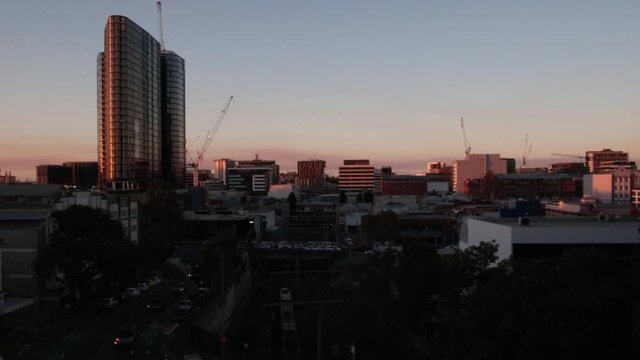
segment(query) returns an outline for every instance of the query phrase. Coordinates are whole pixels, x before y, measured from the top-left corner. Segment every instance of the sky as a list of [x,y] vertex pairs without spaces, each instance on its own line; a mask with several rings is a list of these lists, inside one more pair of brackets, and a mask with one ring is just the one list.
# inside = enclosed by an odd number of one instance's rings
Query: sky
[[[276,159],[283,170],[295,170],[297,160],[326,159],[329,173],[333,173],[345,158],[369,158],[374,166],[391,165],[397,173],[423,172],[428,161],[450,161],[465,157],[460,118],[464,117],[467,136],[473,153],[498,153],[521,160],[526,133],[532,148],[529,164],[537,165],[578,159],[554,157],[550,153],[583,154],[587,150],[609,149],[629,151],[631,159],[640,159],[639,125],[640,111],[640,49],[638,45],[640,1],[486,0],[418,0],[166,0],[162,2],[165,44],[186,60],[188,150],[199,149],[198,139],[213,125],[230,95],[235,96],[230,110],[204,159],[206,169],[214,158],[251,159],[258,153],[261,159]],[[10,171],[22,179],[35,179],[35,165],[97,160],[96,54],[103,49],[103,33],[108,15],[125,15],[159,39],[155,0],[0,0],[0,163],[0,172]]]

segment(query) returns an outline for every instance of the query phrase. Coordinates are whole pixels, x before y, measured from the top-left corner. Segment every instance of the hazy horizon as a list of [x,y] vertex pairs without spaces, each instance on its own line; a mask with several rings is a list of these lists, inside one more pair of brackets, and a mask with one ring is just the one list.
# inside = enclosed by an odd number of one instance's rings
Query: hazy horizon
[[[214,158],[252,159],[257,152],[261,158],[277,160],[283,171],[295,169],[295,161],[315,158],[327,160],[327,171],[333,173],[345,158],[368,158],[376,166],[391,165],[397,173],[414,173],[431,161],[450,162],[465,157],[459,119],[463,115],[473,153],[497,153],[521,161],[526,133],[533,147],[529,166],[580,160],[550,156],[551,152],[584,155],[584,151],[608,148],[629,152],[632,161],[640,152],[634,129],[637,129],[640,49],[636,45],[640,3],[632,1],[541,1],[528,3],[504,1],[332,1],[318,2],[304,1],[182,2],[166,0],[163,4],[165,45],[186,59],[187,140],[202,136],[215,120],[229,95],[235,100],[201,167],[209,168]],[[23,1],[6,4],[0,14],[0,64],[5,86],[0,89],[0,171],[35,180],[35,165],[79,161],[97,161],[96,54],[102,50],[104,25],[110,14],[126,15],[157,38],[159,34],[155,1],[127,1],[91,2],[76,0],[55,1]]]

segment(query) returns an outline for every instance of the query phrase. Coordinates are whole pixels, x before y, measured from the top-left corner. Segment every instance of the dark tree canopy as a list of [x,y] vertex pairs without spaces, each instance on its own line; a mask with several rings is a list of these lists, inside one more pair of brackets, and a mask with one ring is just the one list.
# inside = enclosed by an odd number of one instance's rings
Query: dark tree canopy
[[103,211],[84,206],[72,206],[65,210],[54,212],[51,217],[55,220],[56,228],[52,235],[51,240],[38,254],[36,269],[41,279],[46,279],[53,275],[56,268],[64,274],[64,281],[70,289],[77,290],[82,294],[88,293],[96,278],[119,280],[125,280],[135,275],[140,266],[141,255],[136,246],[124,238],[120,222],[110,219],[107,213]]

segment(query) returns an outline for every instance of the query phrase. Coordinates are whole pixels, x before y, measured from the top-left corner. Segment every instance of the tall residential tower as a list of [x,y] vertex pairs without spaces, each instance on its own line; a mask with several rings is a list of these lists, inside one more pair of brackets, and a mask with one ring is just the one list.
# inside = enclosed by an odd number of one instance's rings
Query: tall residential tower
[[126,17],[114,15],[108,18],[104,34],[104,51],[98,54],[98,158],[99,184],[106,189],[114,191],[138,189],[162,177],[179,185],[184,182],[185,111],[184,60],[171,51],[161,51],[160,43],[142,28]]

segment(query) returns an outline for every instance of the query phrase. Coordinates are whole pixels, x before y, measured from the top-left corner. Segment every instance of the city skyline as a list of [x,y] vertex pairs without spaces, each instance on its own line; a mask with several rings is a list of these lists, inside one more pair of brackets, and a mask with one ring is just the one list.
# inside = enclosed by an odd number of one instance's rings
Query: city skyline
[[[392,165],[395,171],[409,173],[425,168],[427,161],[464,159],[464,152],[459,120],[463,115],[473,153],[496,153],[521,160],[526,132],[533,147],[531,165],[572,160],[549,155],[554,152],[584,155],[584,151],[608,148],[629,152],[632,161],[638,158],[639,149],[633,135],[640,110],[635,105],[640,78],[634,66],[640,59],[640,51],[634,45],[634,35],[640,28],[633,16],[640,5],[626,0],[605,4],[577,1],[511,5],[504,1],[447,3],[443,2],[406,2],[400,6],[390,1],[302,3],[249,1],[239,4],[198,2],[181,7],[176,1],[163,1],[165,42],[186,60],[187,113],[187,148],[212,125],[228,95],[237,98],[202,164],[209,169],[216,158],[250,159],[258,152],[261,158],[277,160],[283,171],[295,169],[296,161],[314,158],[327,160],[327,171],[334,174],[343,159],[368,158],[375,166]],[[10,170],[17,177],[35,179],[35,165],[96,160],[96,99],[95,54],[101,49],[104,26],[108,15],[124,14],[158,39],[155,1],[139,2],[113,1],[108,4],[76,1],[10,3],[0,15],[0,43],[9,55],[0,59],[6,86],[0,92],[0,107],[4,130],[0,134],[0,171]]]

